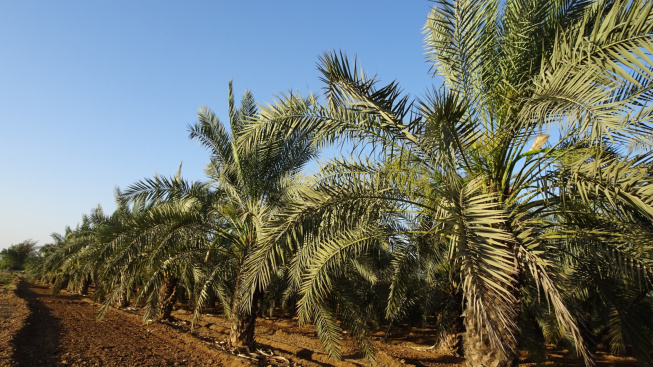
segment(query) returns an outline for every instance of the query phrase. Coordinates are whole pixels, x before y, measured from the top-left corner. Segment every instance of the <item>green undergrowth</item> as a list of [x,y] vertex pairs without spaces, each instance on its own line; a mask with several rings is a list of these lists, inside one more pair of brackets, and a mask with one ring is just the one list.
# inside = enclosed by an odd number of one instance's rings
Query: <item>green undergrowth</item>
[[13,279],[14,279],[16,275],[9,271],[4,270],[0,270],[0,285],[3,285],[11,283]]
[[17,275],[15,272],[13,272],[5,270],[0,270],[0,292],[5,293],[15,288],[14,282],[13,282]]

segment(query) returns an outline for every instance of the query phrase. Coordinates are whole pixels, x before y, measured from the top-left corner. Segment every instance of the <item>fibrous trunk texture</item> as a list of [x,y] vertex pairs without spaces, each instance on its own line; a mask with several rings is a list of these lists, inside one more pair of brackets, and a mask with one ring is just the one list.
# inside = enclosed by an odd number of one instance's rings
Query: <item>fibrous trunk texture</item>
[[447,354],[455,356],[462,357],[464,353],[463,339],[464,331],[464,318],[458,315],[451,326],[451,329],[447,332],[440,335],[438,342],[434,345],[434,349],[440,353]]
[[512,367],[518,365],[518,360],[514,345],[512,346],[505,346],[506,350],[505,354],[500,348],[493,347],[487,338],[487,334],[478,330],[473,316],[466,318],[465,322],[466,330],[464,343],[465,363],[466,367]]
[[[500,334],[502,339],[500,342],[503,345],[492,345],[488,337],[488,330],[482,330],[473,308],[467,307],[464,321],[465,329],[464,352],[466,360],[466,366],[471,367],[511,367],[519,365],[519,331],[517,326],[520,315],[520,307],[519,287],[515,287],[513,290],[514,299],[510,306],[512,312],[507,313],[511,319],[511,323],[515,326],[513,330],[493,330]],[[520,277],[518,274],[516,284],[519,284]]]
[[127,297],[127,296],[126,292],[122,291],[118,296],[115,306],[119,308],[124,308],[129,306],[129,300]]
[[128,282],[126,276],[123,274],[121,274],[121,289],[116,301],[115,306],[119,308],[124,308],[129,306],[129,299],[127,295],[128,294],[127,289],[127,284]]
[[263,297],[263,291],[257,289],[253,295],[250,312],[245,312],[239,308],[238,290],[240,283],[240,274],[238,274],[236,281],[236,289],[232,303],[232,321],[229,338],[229,346],[236,348],[246,348],[253,350],[255,346],[255,325],[259,307],[259,302]]
[[172,276],[166,278],[164,283],[162,287],[163,288],[160,294],[161,314],[160,319],[167,320],[171,318],[171,314],[173,306],[176,301],[176,290],[179,278]]
[[85,276],[82,282],[80,293],[82,295],[88,295],[88,290],[91,283],[91,280],[89,276]]

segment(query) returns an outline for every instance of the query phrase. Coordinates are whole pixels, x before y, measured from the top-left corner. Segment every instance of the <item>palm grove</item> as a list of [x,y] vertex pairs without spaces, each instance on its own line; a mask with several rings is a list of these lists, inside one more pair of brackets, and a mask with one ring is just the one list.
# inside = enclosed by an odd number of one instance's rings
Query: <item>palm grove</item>
[[[203,309],[219,305],[232,322],[229,344],[235,348],[253,347],[256,316],[281,305],[295,311],[301,323],[313,323],[328,355],[339,359],[344,328],[370,359],[375,358],[369,330],[404,322],[426,322],[454,352],[465,356],[468,366],[516,366],[520,350],[543,351],[545,343],[567,343],[592,366],[594,346],[601,341],[615,352],[635,355],[642,364],[651,364],[653,345],[653,207],[651,135],[652,97],[653,3],[644,1],[544,1],[452,1],[436,0],[425,25],[426,52],[434,74],[444,85],[416,99],[403,93],[396,81],[386,84],[362,71],[356,60],[337,52],[324,53],[317,64],[324,84],[324,95],[285,94],[270,104],[258,105],[247,91],[238,104],[229,88],[228,126],[206,107],[188,131],[211,155],[205,182],[188,182],[180,176],[146,178],[115,194],[119,208],[109,216],[99,208],[84,216],[81,224],[43,246],[31,270],[58,290],[64,287],[84,293],[94,284],[94,297],[107,307],[132,303],[145,309],[145,319],[169,319],[173,304],[181,300],[200,317]],[[322,164],[318,173],[308,176],[303,169],[325,145],[352,144],[361,158],[338,158]]]

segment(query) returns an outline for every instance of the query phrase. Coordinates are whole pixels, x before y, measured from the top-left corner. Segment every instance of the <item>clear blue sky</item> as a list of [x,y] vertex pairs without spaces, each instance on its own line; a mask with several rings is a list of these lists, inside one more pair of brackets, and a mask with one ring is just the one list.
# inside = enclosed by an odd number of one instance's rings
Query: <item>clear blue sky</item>
[[316,69],[317,58],[325,51],[337,49],[359,57],[368,74],[378,73],[383,81],[399,80],[407,93],[420,95],[438,80],[429,77],[429,65],[425,62],[422,28],[431,5],[427,0],[267,1],[174,1],[170,0],[108,1],[66,1],[1,0],[0,9],[0,249],[30,238],[42,245],[50,241],[51,232],[63,233],[66,224],[74,228],[83,215],[99,204],[108,212],[114,211],[113,191],[116,186],[123,188],[135,181],[156,174],[173,175],[183,160],[183,176],[189,179],[202,179],[208,153],[187,138],[186,126],[194,121],[197,109],[204,104],[211,107],[222,119],[226,119],[227,83],[233,78],[236,96],[250,88],[259,104],[269,101],[277,94],[291,89],[303,92],[322,89]]

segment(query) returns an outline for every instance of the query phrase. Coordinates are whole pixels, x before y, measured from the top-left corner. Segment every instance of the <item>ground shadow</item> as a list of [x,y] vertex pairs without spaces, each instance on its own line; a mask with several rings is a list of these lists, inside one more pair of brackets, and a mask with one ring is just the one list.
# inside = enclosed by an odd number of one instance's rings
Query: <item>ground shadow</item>
[[43,296],[36,293],[24,282],[20,282],[15,291],[16,295],[26,301],[30,313],[21,329],[14,337],[12,341],[14,349],[12,359],[17,365],[22,367],[43,366],[57,366],[60,361],[59,351],[61,346],[59,345],[61,330],[61,323],[59,319],[54,317],[48,308],[39,298]]

